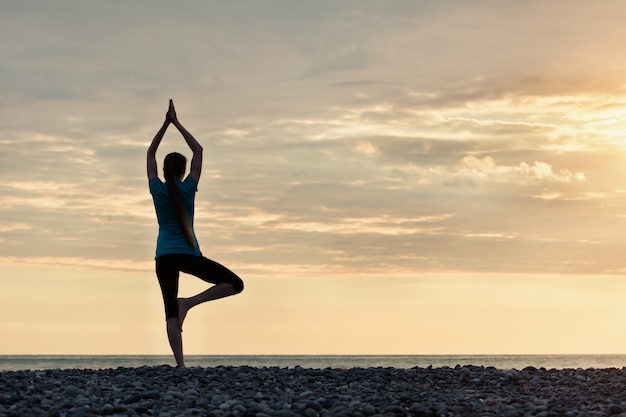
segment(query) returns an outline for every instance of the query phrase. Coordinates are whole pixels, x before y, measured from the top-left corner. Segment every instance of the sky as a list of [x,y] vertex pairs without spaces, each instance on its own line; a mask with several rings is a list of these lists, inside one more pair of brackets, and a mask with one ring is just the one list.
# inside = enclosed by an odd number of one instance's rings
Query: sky
[[[231,268],[246,282],[243,294],[202,305],[188,313],[183,334],[186,354],[465,354],[626,353],[626,336],[621,329],[626,312],[626,266],[622,236],[626,230],[626,26],[626,4],[620,1],[425,1],[189,1],[3,0],[0,6],[0,264],[0,354],[169,354],[162,301],[153,269],[157,221],[147,185],[144,153],[165,118],[169,98],[174,99],[180,121],[204,145],[204,167],[196,200],[196,231],[203,254]],[[159,164],[171,150],[192,156],[179,133],[169,129],[157,154]],[[180,296],[188,296],[205,288],[196,278],[183,276]]]

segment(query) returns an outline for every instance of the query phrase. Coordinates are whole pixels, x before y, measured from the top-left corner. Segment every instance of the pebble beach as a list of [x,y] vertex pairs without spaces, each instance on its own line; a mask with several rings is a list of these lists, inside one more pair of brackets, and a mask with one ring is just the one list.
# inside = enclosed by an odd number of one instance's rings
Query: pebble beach
[[91,370],[87,369],[0,371],[0,416],[195,416],[232,417],[433,416],[492,416],[505,417],[528,416],[626,416],[626,369],[551,369],[527,367],[521,370],[501,370],[490,367],[465,366],[434,368],[380,368],[324,369],[264,367],[173,368],[169,366],[144,367]]

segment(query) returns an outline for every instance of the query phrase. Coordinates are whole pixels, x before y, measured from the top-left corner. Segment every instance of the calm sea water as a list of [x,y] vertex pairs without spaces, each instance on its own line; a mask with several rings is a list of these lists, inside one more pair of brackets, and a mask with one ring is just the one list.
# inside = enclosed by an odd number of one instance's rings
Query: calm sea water
[[[500,369],[522,369],[528,366],[541,367],[548,369],[583,368],[621,368],[626,366],[626,355],[324,355],[318,356],[304,355],[187,355],[185,365],[196,367],[237,366],[293,368],[297,366],[316,369],[333,368],[360,368],[383,367],[408,368],[417,367],[453,367],[457,365],[492,366]],[[60,369],[103,369],[123,367],[158,366],[166,364],[173,366],[174,362],[172,356],[148,355],[0,355],[0,371]]]

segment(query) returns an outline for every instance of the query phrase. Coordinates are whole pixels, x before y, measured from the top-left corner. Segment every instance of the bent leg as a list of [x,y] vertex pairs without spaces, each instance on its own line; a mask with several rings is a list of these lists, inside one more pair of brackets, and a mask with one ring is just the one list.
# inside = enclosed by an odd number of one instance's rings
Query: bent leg
[[236,294],[240,292],[234,288],[232,284],[226,283],[220,283],[194,296],[187,298],[178,298],[179,314],[179,318],[182,317],[184,319],[188,310],[202,303],[222,298]]
[[179,312],[178,316],[181,329],[188,310],[202,303],[234,295],[243,291],[244,284],[242,280],[234,273],[222,265],[205,257],[190,256],[184,263],[185,267],[181,271],[195,276],[206,282],[215,284],[214,286],[190,298],[179,298],[177,303]]
[[217,262],[202,256],[184,255],[180,255],[184,260],[181,264],[180,271],[197,277],[208,283],[219,284],[226,283],[231,284],[236,293],[243,292],[244,284],[240,277],[224,266]]

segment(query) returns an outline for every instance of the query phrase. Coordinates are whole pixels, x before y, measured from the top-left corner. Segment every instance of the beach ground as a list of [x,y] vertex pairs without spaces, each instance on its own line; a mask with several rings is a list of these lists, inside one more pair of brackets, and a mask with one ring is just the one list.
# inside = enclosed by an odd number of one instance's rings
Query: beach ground
[[176,369],[169,366],[150,367],[92,370],[71,369],[8,371],[0,372],[0,416],[180,416],[246,417],[417,416],[493,416],[504,417],[527,416],[626,416],[626,369],[578,369],[548,370],[529,367],[521,370],[507,370],[470,366],[400,369],[393,368],[333,369],[225,367]]

